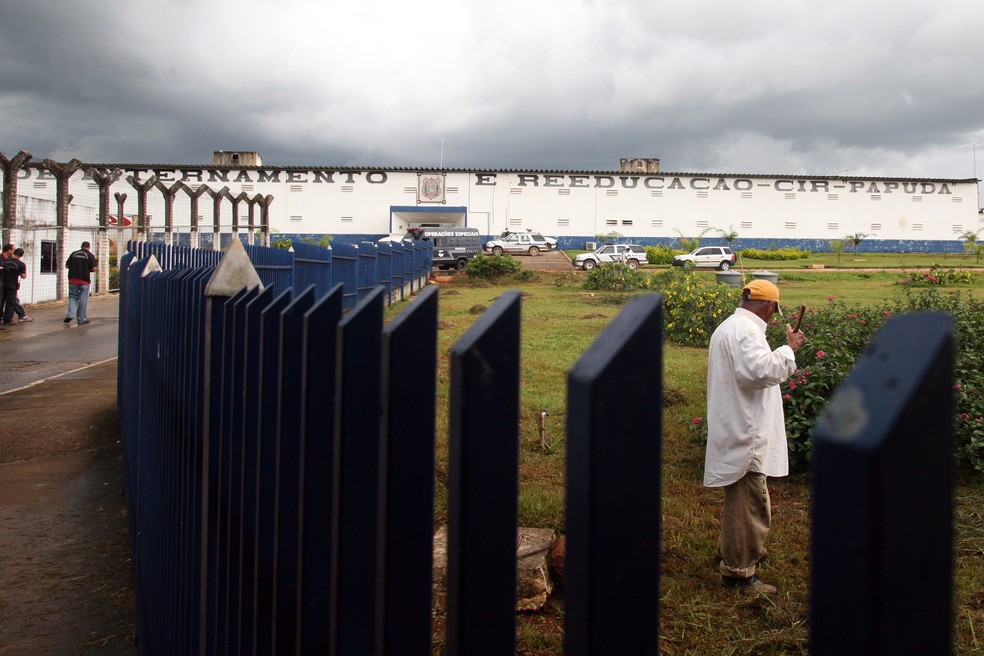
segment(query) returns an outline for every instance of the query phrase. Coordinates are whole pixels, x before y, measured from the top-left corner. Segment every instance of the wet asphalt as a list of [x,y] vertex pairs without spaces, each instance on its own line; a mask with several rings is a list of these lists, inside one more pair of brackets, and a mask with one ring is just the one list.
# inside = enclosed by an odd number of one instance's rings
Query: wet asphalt
[[89,298],[88,315],[89,323],[80,326],[74,322],[67,324],[63,322],[67,312],[67,302],[57,302],[25,307],[27,315],[35,321],[23,323],[17,321],[16,314],[13,322],[0,332],[0,394],[33,385],[116,357],[118,348],[119,295],[114,293],[94,296]]

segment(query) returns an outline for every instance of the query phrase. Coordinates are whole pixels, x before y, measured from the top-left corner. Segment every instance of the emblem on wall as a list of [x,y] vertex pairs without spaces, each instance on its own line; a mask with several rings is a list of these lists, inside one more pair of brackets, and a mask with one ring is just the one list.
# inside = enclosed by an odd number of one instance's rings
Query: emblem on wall
[[418,203],[445,203],[445,187],[444,180],[445,174],[418,174]]

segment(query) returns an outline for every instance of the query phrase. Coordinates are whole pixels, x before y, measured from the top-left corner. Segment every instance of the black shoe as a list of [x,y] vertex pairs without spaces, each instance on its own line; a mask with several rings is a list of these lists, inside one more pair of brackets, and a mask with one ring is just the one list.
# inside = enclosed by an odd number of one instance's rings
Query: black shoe
[[63,323],[68,324],[72,322],[72,317],[66,317],[63,319]]

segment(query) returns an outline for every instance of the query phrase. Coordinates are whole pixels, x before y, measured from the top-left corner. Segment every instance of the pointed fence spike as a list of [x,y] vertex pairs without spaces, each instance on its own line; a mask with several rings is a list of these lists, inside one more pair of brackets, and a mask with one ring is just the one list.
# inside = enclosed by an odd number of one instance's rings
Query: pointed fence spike
[[233,239],[227,251],[223,256],[206,286],[205,296],[215,296],[230,297],[243,288],[251,289],[262,284],[260,279],[244,247],[239,239]]
[[141,277],[146,277],[151,273],[158,272],[163,270],[155,254],[151,254],[146,265],[145,266],[143,272],[141,273]]

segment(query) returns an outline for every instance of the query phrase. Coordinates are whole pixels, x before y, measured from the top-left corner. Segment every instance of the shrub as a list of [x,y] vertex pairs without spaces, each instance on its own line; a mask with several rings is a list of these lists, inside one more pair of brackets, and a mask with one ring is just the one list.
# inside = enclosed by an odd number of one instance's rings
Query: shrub
[[645,287],[646,274],[637,269],[632,269],[627,265],[620,263],[604,263],[589,272],[583,285],[584,289],[594,291],[618,291],[622,292],[640,289]]
[[679,344],[707,347],[712,331],[738,306],[740,290],[726,285],[705,285],[695,273],[671,271],[652,277],[653,289],[660,291],[664,297],[664,332],[667,339]]
[[[793,469],[804,469],[810,460],[812,448],[812,427],[817,417],[839,384],[854,366],[861,353],[884,322],[892,314],[883,308],[850,308],[830,297],[827,306],[816,309],[809,307],[800,327],[808,337],[808,343],[796,353],[798,371],[781,386],[785,412],[790,464]],[[768,330],[769,342],[775,347],[785,343],[785,321],[776,317]]]
[[470,260],[465,270],[469,277],[483,279],[493,283],[498,283],[502,278],[519,272],[521,268],[520,264],[513,258],[507,255],[480,255]]
[[[784,405],[790,465],[793,470],[806,470],[812,454],[812,428],[819,414],[882,326],[895,315],[911,312],[935,311],[948,313],[953,318],[955,339],[954,396],[955,456],[960,465],[984,474],[984,303],[958,294],[943,294],[935,287],[916,289],[904,287],[900,296],[880,306],[850,307],[830,296],[825,307],[807,309],[802,325],[809,342],[796,353],[798,371],[780,387]],[[706,347],[713,329],[737,307],[739,290],[721,285],[715,286],[703,285],[691,274],[649,278],[650,283],[657,283],[664,295],[665,337],[678,344]],[[785,320],[775,316],[767,329],[767,339],[774,349],[785,342]],[[689,431],[699,438],[704,428],[696,419]]]
[[[906,289],[904,295],[880,307],[850,308],[831,299],[826,307],[808,311],[802,328],[808,336],[808,345],[797,352],[798,373],[782,385],[791,468],[803,469],[809,461],[812,447],[812,427],[818,415],[843,379],[850,373],[861,354],[883,324],[897,314],[918,311],[939,311],[949,313],[954,320],[955,338],[954,386],[955,418],[955,453],[958,463],[984,473],[984,315],[981,303],[969,298],[965,300],[958,295],[944,295],[934,288],[918,290]],[[781,344],[786,339],[778,321],[770,326],[770,343]]]
[[763,250],[751,248],[746,248],[741,251],[742,257],[751,259],[773,261],[782,261],[802,259],[809,257],[812,253],[808,250],[804,250],[792,247]]
[[648,264],[663,265],[671,264],[674,256],[680,252],[664,245],[658,246],[646,246],[645,249]]
[[974,282],[975,274],[969,271],[949,269],[941,269],[939,265],[934,263],[928,272],[913,272],[901,274],[897,284],[902,286],[925,287],[939,285],[970,284]]
[[513,275],[514,279],[520,282],[538,282],[540,279],[540,275],[533,271],[528,269],[524,269]]
[[582,284],[582,276],[575,272],[565,272],[556,277],[553,282],[554,286],[560,288],[565,288],[580,287]]

